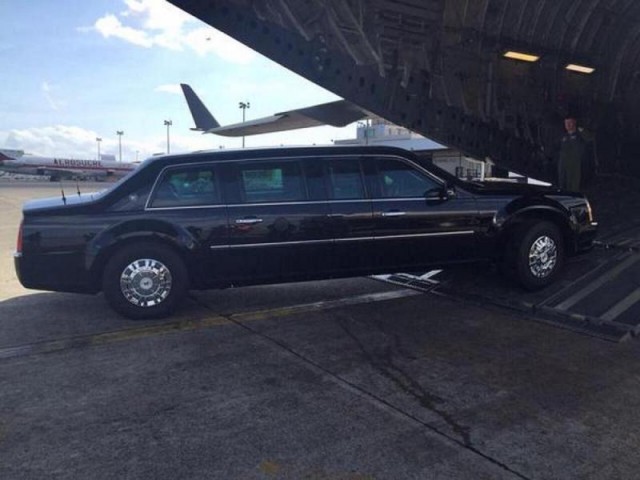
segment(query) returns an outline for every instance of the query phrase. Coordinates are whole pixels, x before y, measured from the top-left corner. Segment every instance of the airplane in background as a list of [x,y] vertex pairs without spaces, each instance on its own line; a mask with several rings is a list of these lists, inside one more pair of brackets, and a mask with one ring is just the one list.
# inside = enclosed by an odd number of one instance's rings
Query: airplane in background
[[57,181],[63,178],[104,180],[110,178],[117,178],[125,175],[137,167],[140,163],[123,163],[112,160],[102,160],[74,159],[55,157],[49,157],[25,155],[23,151],[17,150],[0,149],[0,171],[17,174],[49,176],[51,181]]
[[299,109],[277,113],[272,116],[224,126],[220,125],[193,90],[188,84],[181,84],[182,90],[195,123],[196,127],[190,130],[211,133],[224,136],[236,137],[284,131],[326,125],[338,127],[343,127],[362,119],[374,117],[373,115],[354,104],[345,100],[341,100]]

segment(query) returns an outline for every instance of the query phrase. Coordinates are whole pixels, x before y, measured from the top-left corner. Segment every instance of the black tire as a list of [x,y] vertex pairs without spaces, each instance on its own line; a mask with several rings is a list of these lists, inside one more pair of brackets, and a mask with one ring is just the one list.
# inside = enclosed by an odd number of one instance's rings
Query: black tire
[[138,243],[120,248],[108,261],[103,273],[103,292],[108,303],[116,312],[130,319],[149,319],[167,317],[183,301],[189,288],[189,276],[185,265],[181,257],[169,247],[153,243]]
[[508,244],[504,261],[503,272],[517,281],[524,288],[532,291],[541,289],[553,283],[558,276],[564,265],[565,257],[565,250],[563,238],[558,227],[551,222],[539,220],[540,221],[530,221],[519,226],[512,236]]

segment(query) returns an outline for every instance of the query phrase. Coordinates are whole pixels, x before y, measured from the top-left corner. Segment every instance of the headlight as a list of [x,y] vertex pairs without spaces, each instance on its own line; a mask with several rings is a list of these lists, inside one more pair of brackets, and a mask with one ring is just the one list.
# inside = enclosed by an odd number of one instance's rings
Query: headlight
[[587,212],[589,224],[594,222],[594,219],[592,209],[590,203],[587,199],[585,199],[586,203]]
[[577,223],[582,225],[589,224],[593,223],[593,215],[591,207],[588,201],[586,199],[585,204],[577,206],[571,207],[571,212],[573,217]]

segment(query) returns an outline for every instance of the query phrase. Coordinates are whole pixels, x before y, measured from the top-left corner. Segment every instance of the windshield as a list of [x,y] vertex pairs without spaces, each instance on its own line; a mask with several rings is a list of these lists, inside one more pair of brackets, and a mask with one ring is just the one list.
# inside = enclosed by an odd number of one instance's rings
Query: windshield
[[423,158],[416,156],[412,159],[422,167],[431,172],[449,184],[454,184],[463,182],[462,180],[453,175],[439,167],[434,164],[431,159],[427,158]]
[[433,163],[431,159],[427,158],[422,158],[417,155],[414,159],[418,164],[443,180],[447,182],[447,184],[456,185],[454,184],[479,187],[485,187],[485,184],[482,180],[478,179],[469,180],[464,178],[460,178],[452,174]]

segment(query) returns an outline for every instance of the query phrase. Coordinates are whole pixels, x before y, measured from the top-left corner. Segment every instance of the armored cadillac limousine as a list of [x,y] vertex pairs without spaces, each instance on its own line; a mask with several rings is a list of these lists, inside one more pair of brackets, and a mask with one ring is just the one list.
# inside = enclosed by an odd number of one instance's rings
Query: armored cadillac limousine
[[555,281],[566,257],[590,248],[597,230],[588,201],[582,194],[559,191],[555,188],[504,182],[463,182],[405,150],[386,147],[340,147],[335,146],[204,152],[150,158],[126,177],[103,192],[31,201],[25,204],[15,258],[16,272],[26,288],[68,292],[91,293],[102,291],[112,308],[128,318],[151,318],[169,315],[190,290],[413,271],[456,263],[483,261],[496,262],[525,289],[539,289]]

